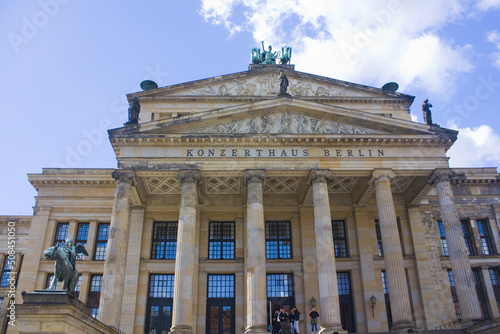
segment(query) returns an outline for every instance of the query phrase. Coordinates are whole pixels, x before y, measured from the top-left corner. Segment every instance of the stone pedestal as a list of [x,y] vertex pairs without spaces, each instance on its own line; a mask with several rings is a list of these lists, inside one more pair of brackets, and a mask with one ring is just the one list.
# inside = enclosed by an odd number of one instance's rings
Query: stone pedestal
[[114,334],[119,332],[92,317],[92,313],[90,308],[79,300],[69,296],[64,292],[49,292],[41,291],[22,295],[25,303],[16,305],[16,326],[7,326],[7,333],[56,333],[60,334],[64,333],[71,334]]
[[396,331],[415,327],[412,319],[410,302],[402,252],[391,188],[389,180],[396,175],[390,170],[375,170],[372,175],[372,181],[375,186],[375,192],[384,253],[384,258],[386,269],[387,281],[393,321],[392,330]]
[[268,174],[263,170],[246,170],[244,173],[244,181],[247,186],[247,256],[245,265],[246,283],[247,291],[246,295],[247,299],[247,325],[245,333],[268,333],[267,326],[267,309],[266,278],[266,268],[265,228],[263,202],[263,183]]
[[311,170],[309,174],[309,181],[312,185],[313,191],[313,202],[314,222],[316,249],[317,267],[320,303],[320,321],[321,325],[320,329],[320,333],[325,334],[332,334],[335,332],[343,332],[341,324],[339,302],[335,256],[335,249],[333,239],[333,234],[327,181],[333,178],[332,173],[328,170]]
[[118,328],[120,321],[123,293],[128,245],[131,212],[130,203],[130,197],[132,185],[135,174],[133,170],[115,170],[111,175],[115,179],[117,185],[111,219],[110,228],[103,275],[103,280],[99,308],[99,320],[111,326]]
[[471,268],[461,225],[455,203],[453,194],[450,183],[450,175],[451,171],[447,169],[438,169],[434,173],[430,182],[436,186],[437,193],[445,235],[449,253],[450,262],[453,274],[458,299],[463,321],[469,321],[475,319],[480,319],[482,315],[480,308],[476,289]]
[[179,220],[177,238],[174,286],[173,311],[171,334],[193,334],[193,294],[195,275],[194,269],[197,261],[196,247],[194,247],[196,240],[196,223],[198,199],[197,192],[197,188],[201,179],[201,174],[199,170],[179,170],[178,177],[181,182],[181,202],[179,212]]

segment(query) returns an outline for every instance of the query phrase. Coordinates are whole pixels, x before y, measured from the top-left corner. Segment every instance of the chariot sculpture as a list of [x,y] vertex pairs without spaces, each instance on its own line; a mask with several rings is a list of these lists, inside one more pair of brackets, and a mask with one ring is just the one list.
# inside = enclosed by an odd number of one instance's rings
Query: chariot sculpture
[[292,53],[292,48],[288,46],[282,47],[281,51],[273,52],[270,44],[268,48],[268,51],[266,51],[264,45],[264,41],[262,41],[262,51],[258,48],[252,48],[251,64],[258,64],[269,65],[276,64],[276,60],[279,59],[280,63],[281,64],[285,65],[289,63],[291,59]]

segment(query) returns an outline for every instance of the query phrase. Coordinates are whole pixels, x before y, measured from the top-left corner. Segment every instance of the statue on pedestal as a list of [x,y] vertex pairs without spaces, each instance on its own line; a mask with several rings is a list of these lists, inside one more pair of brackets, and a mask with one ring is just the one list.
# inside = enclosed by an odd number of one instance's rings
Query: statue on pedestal
[[55,260],[55,266],[54,275],[49,287],[45,290],[56,290],[57,282],[63,282],[62,290],[66,291],[69,295],[73,295],[75,287],[79,278],[79,273],[75,267],[77,254],[83,254],[88,256],[88,253],[83,245],[78,245],[74,246],[71,238],[69,237],[63,245],[50,247],[43,253],[46,259],[51,260]]
[[133,124],[138,124],[138,120],[140,111],[140,105],[139,101],[137,97],[134,97],[130,106],[128,110],[128,122],[124,124],[126,125]]

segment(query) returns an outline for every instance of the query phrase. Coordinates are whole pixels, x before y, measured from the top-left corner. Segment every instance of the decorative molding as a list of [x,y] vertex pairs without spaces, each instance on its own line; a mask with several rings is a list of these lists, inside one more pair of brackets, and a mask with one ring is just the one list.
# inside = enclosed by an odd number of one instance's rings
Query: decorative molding
[[391,188],[393,193],[405,193],[408,188],[414,180],[416,178],[412,176],[396,176],[391,179]]
[[82,179],[62,180],[47,179],[43,180],[30,180],[30,182],[34,188],[38,191],[41,186],[98,186],[115,186],[115,180],[111,179],[112,180],[88,180]]
[[146,187],[149,194],[174,194],[176,195],[181,193],[180,180],[176,177],[146,177],[145,180]]
[[296,177],[269,177],[265,179],[264,188],[264,193],[271,194],[295,194],[298,188],[300,179]]
[[205,194],[239,194],[241,191],[241,179],[236,177],[207,177],[203,179],[203,181]]
[[330,181],[328,185],[328,189],[329,193],[350,193],[352,190],[355,184],[357,179],[354,177],[339,177],[333,176],[332,180]]

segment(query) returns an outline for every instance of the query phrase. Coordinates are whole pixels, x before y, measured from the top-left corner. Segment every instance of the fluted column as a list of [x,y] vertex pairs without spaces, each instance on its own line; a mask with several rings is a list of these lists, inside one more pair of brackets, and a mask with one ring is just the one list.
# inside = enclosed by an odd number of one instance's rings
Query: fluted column
[[453,274],[458,299],[463,321],[481,318],[481,313],[476,288],[474,284],[473,276],[461,225],[455,203],[450,181],[451,170],[446,169],[437,169],[430,180],[436,187],[445,235],[449,253],[450,262]]
[[247,255],[245,268],[247,293],[247,325],[245,333],[268,333],[267,329],[266,274],[265,226],[263,204],[263,183],[268,174],[264,170],[246,170],[244,173],[244,181],[247,188]]
[[193,282],[195,278],[194,267],[197,260],[196,247],[194,247],[196,234],[196,217],[198,200],[197,195],[197,186],[200,184],[201,174],[199,170],[179,170],[178,177],[181,182],[181,198],[178,227],[174,285],[173,312],[171,334],[194,334],[192,326],[193,322],[193,305],[192,290],[194,289]]
[[370,181],[374,183],[380,227],[384,253],[384,257],[387,281],[393,321],[392,330],[398,330],[415,327],[412,319],[411,310],[404,264],[401,245],[399,235],[395,210],[390,183],[390,181],[395,175],[393,171],[389,170],[375,170]]
[[125,267],[127,254],[131,212],[130,203],[130,196],[135,174],[134,170],[123,170],[117,169],[112,173],[112,177],[116,180],[116,190],[113,208],[111,217],[110,228],[105,260],[98,318],[107,325],[119,328],[125,276]]
[[309,181],[312,185],[313,191],[313,201],[314,223],[316,247],[317,268],[318,278],[321,321],[320,333],[329,334],[342,330],[340,314],[335,255],[331,217],[327,181],[333,178],[332,173],[328,170],[311,170],[309,174]]

